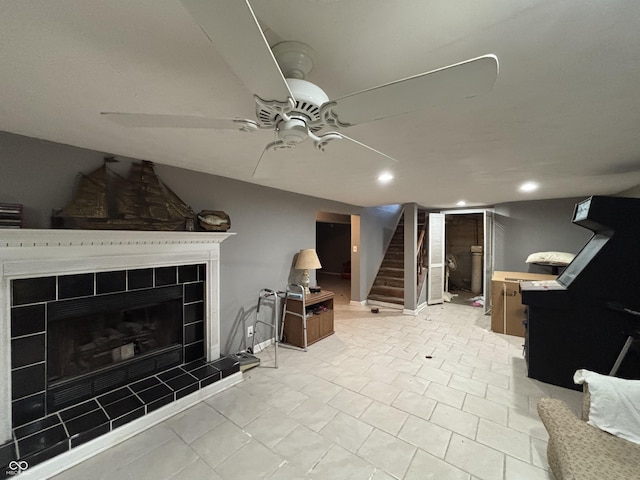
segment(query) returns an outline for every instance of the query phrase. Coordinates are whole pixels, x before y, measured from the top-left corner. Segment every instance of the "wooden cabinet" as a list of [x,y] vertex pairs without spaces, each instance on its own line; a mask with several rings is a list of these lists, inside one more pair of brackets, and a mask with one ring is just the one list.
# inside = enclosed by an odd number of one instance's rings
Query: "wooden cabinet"
[[283,342],[302,348],[305,348],[304,339],[303,314],[306,318],[307,330],[307,345],[310,345],[334,333],[333,292],[322,291],[321,292],[308,294],[303,298],[305,299],[288,296],[283,320],[284,324]]

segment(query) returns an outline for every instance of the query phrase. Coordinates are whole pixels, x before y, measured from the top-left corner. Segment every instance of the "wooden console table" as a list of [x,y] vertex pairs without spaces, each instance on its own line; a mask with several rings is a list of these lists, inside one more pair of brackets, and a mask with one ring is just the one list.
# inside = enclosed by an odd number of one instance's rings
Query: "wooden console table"
[[[289,294],[286,300],[284,315],[283,342],[304,349],[308,346],[334,333],[333,292],[321,291],[322,292],[307,294],[301,299]],[[306,315],[307,333],[307,341],[305,346],[303,319],[303,315]]]

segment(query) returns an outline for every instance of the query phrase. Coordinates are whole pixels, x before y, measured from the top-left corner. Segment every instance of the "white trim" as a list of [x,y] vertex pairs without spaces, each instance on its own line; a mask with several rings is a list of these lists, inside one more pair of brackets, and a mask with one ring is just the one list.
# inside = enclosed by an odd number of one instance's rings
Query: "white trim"
[[417,315],[424,310],[428,306],[426,302],[421,303],[423,304],[418,305],[418,306],[415,310],[403,309],[403,314],[412,315]]
[[260,352],[266,348],[274,343],[276,337],[272,337],[258,344],[253,347],[253,354],[259,353]]
[[350,300],[349,305],[352,306],[363,306],[367,305],[367,300],[358,301],[354,300]]
[[84,444],[80,445],[22,472],[18,477],[22,480],[40,480],[44,478],[50,478],[89,458],[94,456],[144,431],[202,401],[244,380],[241,372],[237,372],[180,399],[151,412]]
[[48,229],[5,229],[0,234],[0,247],[81,247],[123,245],[169,245],[192,244],[205,244],[220,243],[236,233],[201,232],[147,231],[111,230],[80,230]]
[[367,304],[370,305],[381,306],[397,310],[402,310],[404,305],[374,300],[367,300]]

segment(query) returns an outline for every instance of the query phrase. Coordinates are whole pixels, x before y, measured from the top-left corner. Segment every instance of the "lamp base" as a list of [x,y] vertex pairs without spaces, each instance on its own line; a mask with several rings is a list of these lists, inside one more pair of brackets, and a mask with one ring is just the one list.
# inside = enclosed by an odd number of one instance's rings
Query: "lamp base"
[[301,283],[304,289],[304,291],[305,295],[309,295],[310,291],[309,287],[310,281],[308,269],[304,269],[303,272],[302,277],[302,281]]

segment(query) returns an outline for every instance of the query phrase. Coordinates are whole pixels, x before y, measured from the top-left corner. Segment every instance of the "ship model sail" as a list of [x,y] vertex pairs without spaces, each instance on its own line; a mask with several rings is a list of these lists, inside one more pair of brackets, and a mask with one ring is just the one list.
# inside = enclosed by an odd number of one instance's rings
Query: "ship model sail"
[[133,163],[128,178],[122,177],[108,167],[106,161],[101,167],[90,173],[80,175],[73,198],[67,206],[52,216],[52,224],[53,228],[80,229],[132,230],[152,230],[175,231],[193,230],[195,214],[170,188],[163,183],[155,173],[152,162],[144,161],[138,163]]

